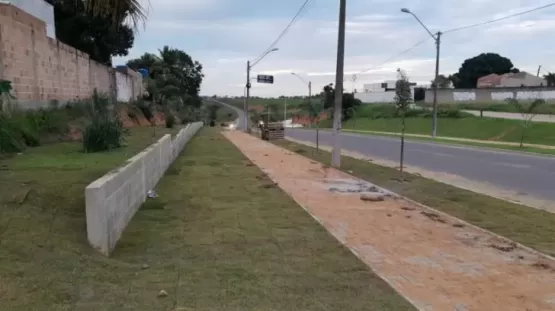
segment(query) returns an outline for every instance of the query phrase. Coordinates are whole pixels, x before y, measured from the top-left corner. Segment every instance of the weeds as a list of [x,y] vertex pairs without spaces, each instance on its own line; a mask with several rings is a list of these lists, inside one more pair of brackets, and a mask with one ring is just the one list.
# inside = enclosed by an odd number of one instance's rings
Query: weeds
[[171,112],[167,112],[165,115],[165,124],[166,128],[173,128],[176,122],[175,118]]

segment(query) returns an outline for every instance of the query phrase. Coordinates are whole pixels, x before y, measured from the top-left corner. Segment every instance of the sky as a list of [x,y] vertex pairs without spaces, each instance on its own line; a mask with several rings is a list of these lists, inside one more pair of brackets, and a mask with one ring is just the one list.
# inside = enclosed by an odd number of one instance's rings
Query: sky
[[[127,57],[114,59],[114,64],[122,64],[128,59],[138,57],[146,52],[155,53],[165,45],[183,50],[201,63],[205,76],[201,88],[201,95],[243,96],[246,79],[246,61],[259,57],[278,36],[300,8],[304,0],[151,0],[146,25],[136,35],[134,46]],[[354,88],[361,92],[364,84],[396,79],[396,70],[401,67],[413,83],[428,84],[433,77],[435,68],[435,42],[410,14],[402,13],[400,8],[409,8],[434,33],[486,21],[552,3],[549,0],[347,0],[347,13],[345,55],[345,90],[350,92]],[[312,0],[300,18],[276,46],[279,50],[268,55],[252,69],[252,78],[259,74],[274,74],[274,84],[259,84],[253,81],[251,96],[307,95],[308,88],[301,80],[313,82],[313,92],[320,92],[324,85],[335,82],[339,0]],[[543,74],[555,70],[555,42],[552,37],[555,30],[555,6],[550,8],[479,27],[447,33],[442,36],[440,59],[440,74],[448,75],[456,72],[464,60],[485,52],[497,53],[512,60],[516,68],[535,74],[540,64]],[[427,38],[424,43],[401,55],[398,54]],[[294,76],[290,72],[296,72],[301,79]],[[377,67],[388,59],[392,61]]]

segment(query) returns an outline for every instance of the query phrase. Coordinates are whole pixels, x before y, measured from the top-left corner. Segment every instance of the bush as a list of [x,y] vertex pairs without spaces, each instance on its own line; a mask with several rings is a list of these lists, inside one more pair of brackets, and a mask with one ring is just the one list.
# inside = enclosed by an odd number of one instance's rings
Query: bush
[[124,141],[125,130],[123,128],[122,122],[117,118],[111,118],[106,115],[100,115],[92,119],[92,123],[87,126],[83,135],[83,141],[84,151],[88,153],[106,151],[121,147]]
[[175,124],[176,121],[174,116],[170,113],[166,113],[165,118],[165,124],[166,128],[173,128]]
[[14,120],[5,115],[0,114],[0,152],[10,153],[23,151],[25,148],[25,144],[19,128]]
[[154,113],[151,108],[148,102],[144,101],[145,100],[140,100],[136,102],[135,105],[144,116],[149,122],[153,122],[152,121],[154,117]]
[[210,120],[210,125],[209,123],[210,127],[214,127],[215,125],[215,121],[214,120]]

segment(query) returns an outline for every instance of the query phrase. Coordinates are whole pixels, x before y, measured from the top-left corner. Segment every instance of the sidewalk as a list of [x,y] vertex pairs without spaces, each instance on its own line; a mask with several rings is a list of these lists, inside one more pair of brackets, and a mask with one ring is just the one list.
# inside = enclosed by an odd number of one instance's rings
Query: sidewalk
[[550,269],[555,266],[555,261],[543,257],[445,214],[410,203],[399,198],[386,198],[381,202],[365,202],[360,199],[360,190],[370,186],[351,176],[269,143],[240,132],[230,132],[225,135],[252,161],[262,169],[277,184],[373,270],[419,309],[428,310],[555,310],[555,273]]

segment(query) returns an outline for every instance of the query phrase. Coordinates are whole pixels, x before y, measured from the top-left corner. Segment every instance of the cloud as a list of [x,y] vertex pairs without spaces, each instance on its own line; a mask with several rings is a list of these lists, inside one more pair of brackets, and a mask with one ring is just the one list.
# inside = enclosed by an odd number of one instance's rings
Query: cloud
[[[138,35],[130,57],[136,57],[145,52],[155,52],[165,44],[182,49],[203,64],[205,77],[202,87],[202,94],[243,95],[246,61],[258,57],[281,32],[301,4],[296,0],[284,0],[272,2],[249,0],[228,1],[224,0],[157,0],[152,3],[146,30]],[[360,89],[364,83],[395,79],[397,67],[404,69],[412,81],[431,81],[435,66],[435,44],[431,39],[403,54],[398,54],[429,36],[411,15],[399,12],[402,7],[410,8],[432,32],[443,31],[506,16],[533,8],[530,4],[522,5],[522,0],[505,0],[501,7],[498,0],[471,0],[464,2],[457,0],[349,0],[347,12],[345,62],[345,86],[348,91],[352,88],[352,75],[371,68],[368,72],[359,74],[354,86]],[[289,73],[293,71],[312,81],[314,91],[335,80],[337,41],[337,2],[331,1],[313,1],[307,11],[278,44],[279,51],[271,54],[253,68],[252,76],[261,73],[276,75],[275,85],[253,84],[252,94],[258,96],[306,94],[306,86]],[[484,52],[495,52],[511,59],[517,68],[534,72],[541,63],[545,71],[555,71],[550,62],[555,57],[551,41],[544,38],[555,28],[555,8],[532,13],[475,28],[445,34],[442,38],[440,61],[440,74],[450,74],[456,71],[464,60]],[[533,6],[540,6],[552,2],[547,0],[536,0]],[[389,63],[377,67],[389,58]],[[116,62],[122,62],[126,58],[118,58]]]

